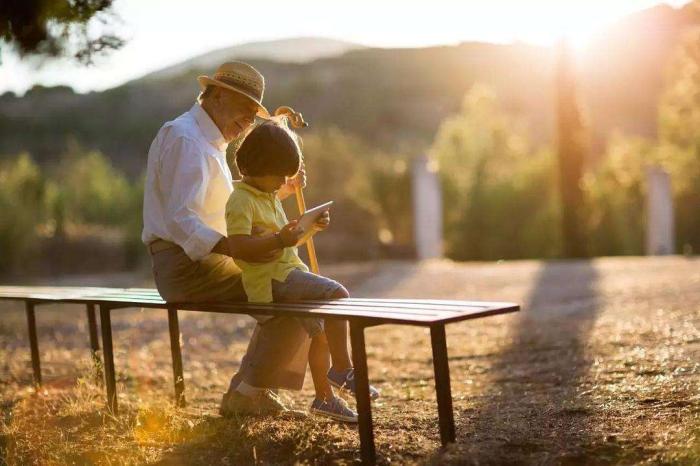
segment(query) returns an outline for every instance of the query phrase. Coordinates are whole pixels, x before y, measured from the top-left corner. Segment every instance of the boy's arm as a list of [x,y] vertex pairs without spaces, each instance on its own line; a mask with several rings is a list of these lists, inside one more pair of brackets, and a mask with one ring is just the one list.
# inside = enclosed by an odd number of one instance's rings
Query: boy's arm
[[257,255],[251,255],[249,254],[244,257],[232,254],[232,250],[229,244],[231,237],[224,237],[214,247],[211,252],[226,255],[235,259],[245,260],[249,262],[270,262],[276,259],[281,251],[279,249]]
[[250,235],[232,235],[227,238],[227,246],[232,257],[250,262],[259,262],[264,261],[264,258],[273,257],[272,252],[284,248],[275,235],[258,236],[254,237]]
[[216,245],[212,248],[211,252],[225,255],[233,257],[230,251],[230,249],[228,243],[228,238],[224,237],[215,244]]
[[228,248],[232,257],[253,262],[258,262],[267,257],[272,253],[287,247],[290,247],[295,245],[302,233],[300,229],[296,227],[297,220],[293,220],[282,228],[279,232],[262,236],[257,236],[238,234],[231,235],[227,238]]

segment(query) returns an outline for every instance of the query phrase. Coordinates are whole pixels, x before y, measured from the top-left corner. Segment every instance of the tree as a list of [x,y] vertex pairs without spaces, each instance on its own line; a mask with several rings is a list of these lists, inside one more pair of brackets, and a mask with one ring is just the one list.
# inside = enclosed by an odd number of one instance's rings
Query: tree
[[556,99],[559,169],[559,181],[560,185],[562,232],[564,255],[568,257],[584,257],[586,253],[585,236],[581,214],[583,207],[583,197],[581,185],[585,147],[584,139],[585,135],[581,116],[577,102],[574,69],[569,48],[565,40],[558,45],[558,54],[556,74],[556,84],[557,94]]
[[121,38],[113,34],[106,33],[93,37],[89,30],[94,18],[104,24],[115,14],[111,11],[113,0],[3,0],[0,4],[0,39],[16,48],[21,56],[38,55],[51,57],[72,56],[82,63],[91,64],[95,54],[118,49],[125,43]]

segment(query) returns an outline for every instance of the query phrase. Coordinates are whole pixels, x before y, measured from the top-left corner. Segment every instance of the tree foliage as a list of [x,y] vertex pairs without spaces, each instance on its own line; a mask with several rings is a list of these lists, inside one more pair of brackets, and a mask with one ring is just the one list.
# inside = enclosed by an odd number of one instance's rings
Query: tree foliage
[[611,139],[601,164],[585,176],[584,187],[586,191],[591,251],[594,255],[643,254],[646,223],[647,170],[654,165],[660,166],[670,174],[674,207],[677,250],[696,251],[700,250],[700,155],[700,29],[689,33],[681,44],[669,68],[667,84],[659,106],[658,139],[654,140],[617,134]]
[[[64,244],[79,242],[93,232],[91,242],[100,241],[111,242],[117,250],[120,264],[136,265],[143,257],[145,251],[140,241],[142,221],[143,177],[131,184],[119,171],[114,169],[101,153],[84,150],[73,143],[72,151],[64,155],[58,165],[49,170],[43,170],[25,153],[6,159],[0,163],[0,233],[0,273],[33,273],[40,269],[44,272],[56,266],[46,255],[45,247],[55,239],[59,247]],[[66,257],[68,269],[79,269],[88,249],[77,244],[77,252],[83,251],[83,256]]]
[[431,156],[438,162],[443,188],[446,253],[449,257],[460,260],[485,260],[530,257],[550,257],[560,254],[553,155],[551,151],[531,149],[524,127],[505,115],[499,107],[496,97],[490,89],[476,85],[466,96],[460,113],[444,121],[430,151]]
[[54,57],[71,55],[82,63],[90,64],[96,54],[120,48],[124,42],[120,37],[110,33],[102,33],[96,36],[89,29],[96,19],[104,25],[113,14],[111,10],[113,0],[4,0],[0,5],[0,39],[15,46],[21,56],[38,55]]
[[53,175],[54,180],[59,180],[57,199],[63,212],[62,214],[68,222],[87,224],[116,225],[123,223],[129,214],[129,210],[133,208],[130,184],[123,174],[114,168],[106,157],[99,152],[85,150],[75,143],[71,143],[67,152],[61,159]]
[[46,183],[38,166],[33,162],[28,154],[24,153],[13,159],[3,161],[0,165],[0,218],[0,273],[16,270],[22,270],[37,254],[36,239],[38,235],[38,228],[46,217]]
[[615,134],[608,145],[601,163],[585,175],[582,185],[586,200],[586,230],[589,242],[589,252],[594,256],[627,255],[644,255],[646,177],[646,167],[654,160],[656,148],[653,142],[640,138]]
[[[661,101],[659,112],[659,145],[658,160],[672,175],[676,215],[677,239],[680,245],[689,247],[696,251],[700,250],[700,217],[699,213],[700,197],[700,29],[695,29],[687,35],[670,67],[668,84]],[[700,2],[695,2],[696,7],[700,7]]]
[[304,137],[303,149],[308,177],[306,195],[310,202],[317,203],[334,200],[332,231],[318,237],[319,249],[325,259],[372,259],[386,255],[405,254],[411,248],[412,236],[412,213],[410,199],[410,185],[405,161],[398,155],[377,150],[358,138],[336,128],[329,128]]

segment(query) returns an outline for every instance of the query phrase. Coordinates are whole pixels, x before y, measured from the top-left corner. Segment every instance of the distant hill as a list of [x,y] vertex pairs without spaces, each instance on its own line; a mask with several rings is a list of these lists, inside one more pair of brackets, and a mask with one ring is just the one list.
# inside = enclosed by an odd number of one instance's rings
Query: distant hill
[[300,63],[310,62],[317,59],[338,56],[350,50],[366,48],[358,44],[327,38],[301,37],[297,38],[248,43],[219,49],[190,59],[147,75],[142,79],[161,79],[173,77],[192,69],[212,70],[227,60],[236,59],[261,59],[281,62]]
[[[280,105],[290,105],[300,110],[311,124],[309,131],[328,126],[336,126],[377,146],[411,155],[425,151],[442,119],[459,110],[464,94],[476,83],[485,83],[495,88],[504,110],[528,122],[534,141],[541,143],[551,142],[553,123],[553,51],[549,48],[518,44],[505,45],[471,42],[453,46],[407,49],[362,48],[308,62],[282,62],[269,59],[249,59],[266,77],[265,103],[271,110]],[[22,99],[8,93],[0,97],[0,156],[27,150],[42,163],[49,163],[60,155],[67,136],[72,135],[87,146],[102,150],[120,167],[135,176],[143,170],[148,147],[161,124],[187,110],[194,102],[198,89],[195,78],[199,74],[212,72],[216,65],[198,66],[199,57],[176,70],[165,70],[103,92],[77,95],[68,88],[33,88]],[[655,136],[657,102],[663,86],[666,64],[680,36],[689,25],[698,23],[689,7],[678,9],[663,5],[627,17],[600,36],[580,63],[579,81],[582,105],[595,138],[594,150],[600,151],[609,132],[616,129],[645,136]],[[213,59],[216,64],[231,57],[225,54]]]

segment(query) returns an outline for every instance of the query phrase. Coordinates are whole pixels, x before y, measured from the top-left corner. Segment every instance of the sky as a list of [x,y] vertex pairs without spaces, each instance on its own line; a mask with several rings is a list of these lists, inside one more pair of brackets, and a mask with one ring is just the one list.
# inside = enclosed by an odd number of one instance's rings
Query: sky
[[597,30],[629,13],[661,3],[680,6],[689,0],[480,0],[357,0],[340,2],[335,0],[272,0],[243,2],[234,0],[115,0],[113,5],[117,18],[110,21],[109,27],[128,41],[123,48],[97,60],[93,66],[86,67],[68,59],[53,60],[39,67],[32,61],[21,60],[5,44],[0,44],[0,94],[10,90],[21,95],[35,84],[50,85],[69,85],[79,92],[103,90],[215,49],[250,42],[296,37],[326,37],[380,47],[420,47],[455,44],[466,41],[507,43],[518,41],[540,45],[551,45],[565,32],[578,47],[585,47],[586,39]]

